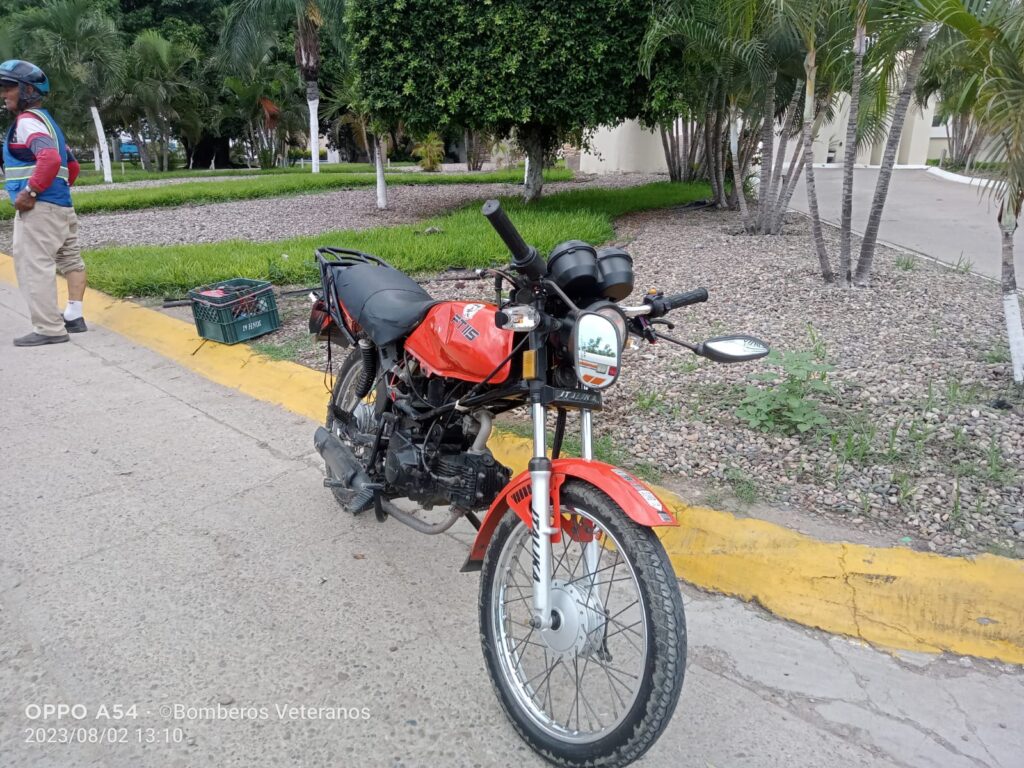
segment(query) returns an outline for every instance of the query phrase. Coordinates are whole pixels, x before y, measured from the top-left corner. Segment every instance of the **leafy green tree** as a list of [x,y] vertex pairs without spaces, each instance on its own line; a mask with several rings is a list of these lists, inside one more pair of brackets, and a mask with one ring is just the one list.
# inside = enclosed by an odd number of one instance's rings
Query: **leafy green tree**
[[349,4],[347,34],[359,87],[371,115],[389,126],[402,119],[412,133],[463,128],[488,130],[502,136],[513,135],[529,159],[523,197],[532,201],[542,193],[544,159],[566,140],[581,140],[587,130],[639,115],[647,83],[637,70],[637,54],[650,14],[650,0],[454,0],[363,0]]

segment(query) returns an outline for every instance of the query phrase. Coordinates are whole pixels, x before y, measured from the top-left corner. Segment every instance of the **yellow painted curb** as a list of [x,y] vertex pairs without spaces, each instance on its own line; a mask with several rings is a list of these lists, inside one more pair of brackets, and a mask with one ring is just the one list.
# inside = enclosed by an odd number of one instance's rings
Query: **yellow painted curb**
[[[951,558],[899,548],[876,548],[853,544],[823,542],[767,522],[686,504],[669,490],[655,489],[679,517],[680,527],[657,529],[679,577],[699,587],[757,602],[778,616],[828,631],[853,636],[885,647],[932,652],[945,651],[1024,664],[1024,562],[990,555],[967,558]],[[90,290],[86,297],[88,319],[169,358],[215,382],[321,422],[327,405],[322,374],[294,363],[269,360],[243,345],[227,346],[200,340],[192,326],[158,312]],[[489,442],[497,458],[517,472],[525,469],[531,453],[530,442],[502,432]],[[13,262],[0,253],[0,279],[14,284]]]

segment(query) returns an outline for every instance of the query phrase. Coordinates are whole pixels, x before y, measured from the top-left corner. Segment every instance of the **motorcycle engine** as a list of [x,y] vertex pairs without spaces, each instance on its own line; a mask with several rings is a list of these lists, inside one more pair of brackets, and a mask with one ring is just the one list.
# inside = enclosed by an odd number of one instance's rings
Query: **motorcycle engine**
[[487,508],[510,480],[511,470],[497,462],[488,450],[478,453],[467,452],[459,443],[428,444],[429,437],[417,439],[408,429],[398,427],[391,435],[385,461],[385,480],[392,487],[422,505],[449,504],[468,510]]

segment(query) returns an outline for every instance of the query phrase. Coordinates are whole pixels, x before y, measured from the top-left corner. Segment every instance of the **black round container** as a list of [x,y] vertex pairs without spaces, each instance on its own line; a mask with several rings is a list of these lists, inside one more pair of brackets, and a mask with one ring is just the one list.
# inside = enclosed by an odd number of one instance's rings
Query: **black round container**
[[559,244],[551,251],[548,261],[548,275],[570,298],[587,297],[601,295],[598,286],[600,277],[595,248],[587,243],[579,240],[571,240]]
[[634,285],[633,261],[630,255],[620,248],[612,247],[606,247],[597,250],[597,260],[599,268],[599,278],[598,289],[602,295],[614,301],[618,301],[625,298],[632,292]]

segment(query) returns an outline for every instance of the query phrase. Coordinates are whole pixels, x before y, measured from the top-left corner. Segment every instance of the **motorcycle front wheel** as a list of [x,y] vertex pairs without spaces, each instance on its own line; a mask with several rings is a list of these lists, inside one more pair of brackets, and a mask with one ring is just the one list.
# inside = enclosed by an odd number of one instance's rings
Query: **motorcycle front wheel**
[[682,687],[686,657],[686,628],[681,594],[666,553],[652,530],[633,523],[610,497],[586,483],[570,479],[561,488],[562,541],[552,546],[552,591],[553,627],[542,630],[532,628],[532,550],[530,529],[509,509],[494,533],[483,562],[479,602],[482,647],[488,672],[500,703],[521,737],[546,760],[560,766],[623,766],[639,758],[653,745],[671,719]]

